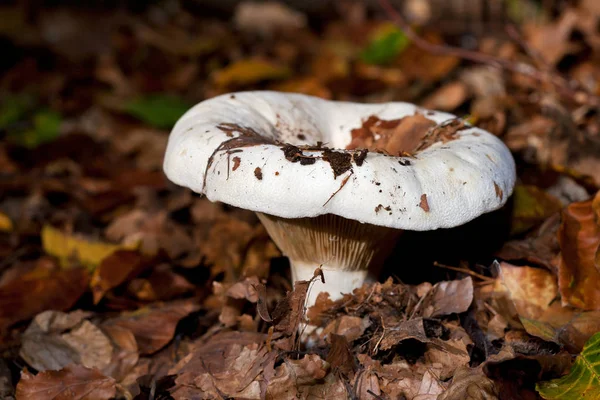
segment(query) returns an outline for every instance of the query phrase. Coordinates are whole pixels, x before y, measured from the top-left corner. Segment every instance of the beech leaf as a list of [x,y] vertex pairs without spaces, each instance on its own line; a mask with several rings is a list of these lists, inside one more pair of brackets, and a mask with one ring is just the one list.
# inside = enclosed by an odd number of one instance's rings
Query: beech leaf
[[112,378],[105,376],[95,369],[90,369],[77,365],[70,365],[59,371],[47,371],[39,373],[35,376],[26,370],[22,374],[16,389],[16,397],[20,400],[99,400],[110,399],[114,397],[116,393],[116,381]]
[[544,399],[551,400],[557,399],[564,400],[595,399],[600,398],[600,331],[590,338],[577,358],[569,374],[554,380],[537,383],[536,388],[539,393]]

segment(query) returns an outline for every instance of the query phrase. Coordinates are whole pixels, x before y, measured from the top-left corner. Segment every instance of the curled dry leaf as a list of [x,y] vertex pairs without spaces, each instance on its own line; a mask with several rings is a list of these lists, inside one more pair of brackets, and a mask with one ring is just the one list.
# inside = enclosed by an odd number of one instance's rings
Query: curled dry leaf
[[66,310],[73,306],[78,299],[84,294],[88,286],[89,274],[84,268],[62,269],[48,269],[39,264],[33,271],[12,280],[0,287],[0,331],[16,322],[26,320],[47,309]]
[[434,376],[430,371],[426,371],[421,382],[417,395],[412,400],[437,400],[438,396],[444,392],[445,388],[442,384],[439,379]]
[[414,315],[421,315],[425,317],[434,317],[456,313],[461,313],[467,311],[473,300],[473,282],[471,276],[460,280],[437,282],[430,291],[424,296]]
[[36,316],[23,335],[20,354],[27,363],[38,371],[53,370],[60,370],[70,364],[80,364],[86,367],[102,370],[110,363],[113,351],[113,346],[107,336],[97,327],[86,319],[87,314],[77,310],[68,314],[56,311],[46,311]]
[[199,305],[193,300],[178,301],[146,307],[133,312],[125,313],[118,317],[112,318],[104,322],[102,326],[116,326],[130,330],[136,338],[140,354],[152,354],[159,350],[169,343],[173,338],[179,320],[191,313],[199,309]]
[[48,371],[42,372],[34,376],[26,370],[22,373],[21,378],[17,386],[16,397],[20,400],[60,400],[64,399],[75,400],[108,400],[113,398],[116,393],[116,382],[113,378],[107,377],[95,369],[91,369],[76,365],[70,365],[58,371]]
[[589,310],[600,310],[600,263],[600,192],[598,192],[593,200],[582,202],[572,203],[562,212],[562,223],[559,229],[558,236],[561,250],[558,273],[560,292],[563,304]]

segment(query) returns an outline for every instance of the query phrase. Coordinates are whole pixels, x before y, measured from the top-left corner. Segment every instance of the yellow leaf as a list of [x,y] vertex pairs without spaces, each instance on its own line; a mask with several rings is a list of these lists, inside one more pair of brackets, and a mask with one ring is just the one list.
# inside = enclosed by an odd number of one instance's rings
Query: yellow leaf
[[14,229],[13,224],[9,217],[5,214],[1,212],[0,213],[0,231],[5,232],[10,232]]
[[49,225],[45,225],[42,229],[41,235],[43,247],[47,253],[58,258],[63,267],[68,267],[75,259],[81,265],[91,270],[95,269],[101,262],[105,258],[118,250],[133,250],[138,247],[138,243],[123,245],[119,245],[88,240],[89,239],[79,238],[66,234],[55,228]]
[[290,71],[287,67],[274,64],[268,61],[257,59],[247,59],[235,62],[221,70],[216,72],[213,77],[216,84],[221,87],[225,87],[233,85],[246,85],[265,80],[281,79],[290,75]]

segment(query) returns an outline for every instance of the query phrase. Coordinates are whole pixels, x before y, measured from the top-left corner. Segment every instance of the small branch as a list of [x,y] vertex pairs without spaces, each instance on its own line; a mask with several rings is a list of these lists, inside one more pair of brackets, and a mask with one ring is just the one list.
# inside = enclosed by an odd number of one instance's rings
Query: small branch
[[542,71],[529,64],[515,61],[511,61],[483,53],[445,45],[434,44],[429,42],[418,35],[415,32],[388,0],[379,0],[380,5],[391,19],[402,29],[405,35],[417,46],[423,50],[432,54],[452,56],[482,64],[490,65],[498,68],[528,76],[539,82],[552,84],[558,91],[578,104],[585,104],[589,106],[596,107],[600,106],[600,98],[585,90],[574,90],[566,79],[556,74],[550,72]]
[[473,271],[469,269],[450,266],[442,264],[436,261],[432,264],[437,267],[452,270],[458,272],[464,273],[472,276],[478,278],[487,283],[491,283],[496,280],[495,279],[491,277],[486,276]]

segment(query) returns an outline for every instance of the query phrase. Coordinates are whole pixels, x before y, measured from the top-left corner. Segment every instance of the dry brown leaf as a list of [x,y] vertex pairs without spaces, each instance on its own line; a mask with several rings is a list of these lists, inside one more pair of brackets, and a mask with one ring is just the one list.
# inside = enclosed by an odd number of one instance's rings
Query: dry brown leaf
[[87,314],[78,310],[68,314],[56,311],[46,311],[36,316],[23,335],[20,354],[27,363],[38,371],[51,370],[60,370],[70,364],[80,364],[88,368],[95,368],[101,370],[110,364],[113,348],[111,342],[101,330],[89,321],[85,319]]
[[102,330],[110,339],[114,349],[110,363],[101,371],[106,375],[114,378],[120,382],[136,365],[139,359],[138,348],[134,334],[130,330],[117,326],[113,326],[103,325]]
[[432,317],[465,312],[469,307],[473,300],[473,282],[471,276],[460,280],[437,282],[430,291],[425,296],[422,300],[415,315],[421,315],[425,317]]
[[334,371],[339,371],[347,376],[354,371],[356,367],[354,363],[354,359],[349,346],[348,342],[345,337],[341,335],[332,334],[328,337],[331,343],[331,347],[327,356],[326,360]]
[[258,300],[258,296],[257,287],[259,283],[258,277],[252,276],[234,284],[227,290],[225,294],[229,297],[235,299],[245,299],[255,304]]
[[559,229],[558,236],[561,250],[558,273],[560,293],[563,304],[589,310],[600,310],[600,263],[600,192],[598,192],[593,200],[582,202],[572,203],[562,212],[562,223]]
[[257,378],[267,366],[273,364],[276,356],[275,352],[268,352],[265,345],[259,343],[264,342],[264,335],[256,333],[224,332],[219,332],[200,345],[170,370],[168,374],[177,374],[176,385],[171,391],[172,396],[176,399],[182,399],[189,398],[202,393],[209,393],[218,398],[224,395],[239,398],[260,398],[260,387]]
[[94,304],[97,304],[107,292],[140,273],[144,268],[148,266],[147,262],[142,255],[137,252],[133,251],[118,250],[102,260],[99,266],[95,269],[90,282],[90,286],[93,294]]
[[471,369],[467,367],[462,367],[456,372],[448,389],[438,397],[438,400],[498,400],[498,392],[493,381],[486,377],[481,371]]
[[139,278],[131,280],[127,286],[128,292],[140,300],[145,301],[164,301],[173,299],[192,292],[197,288],[182,276],[172,271],[171,265],[165,264],[161,264],[154,268],[151,273],[147,278]]
[[527,267],[518,267],[502,262],[500,266],[500,277],[495,286],[497,296],[501,297],[507,294],[511,303],[506,307],[498,306],[497,309],[502,312],[507,320],[514,320],[514,316],[518,314],[518,319],[529,334],[550,341],[562,344],[571,351],[576,352],[582,348],[586,340],[600,329],[600,311],[591,311],[583,312],[575,308],[561,305],[558,299],[558,286],[556,277],[544,269]]
[[33,271],[14,279],[0,287],[0,331],[18,321],[26,320],[47,309],[66,310],[73,306],[78,299],[84,294],[88,286],[89,274],[84,268],[64,269],[48,269],[39,264]]
[[306,16],[300,12],[281,3],[275,2],[265,2],[261,3],[253,2],[240,2],[235,9],[233,20],[237,28],[243,31],[251,33],[258,33],[266,36],[275,34],[282,31],[298,29],[305,27],[307,22]]
[[268,385],[266,391],[266,398],[271,400],[280,399],[290,400],[298,398],[316,398],[347,399],[348,395],[342,383],[335,378],[334,374],[329,374],[329,364],[318,356],[314,354],[306,355],[301,360],[293,360],[287,359],[273,371],[273,376],[268,376]]
[[170,258],[174,259],[185,253],[192,251],[194,244],[191,238],[183,228],[169,219],[166,211],[162,211],[155,213],[151,213],[138,209],[136,209],[115,219],[107,228],[105,232],[108,239],[115,241],[120,241],[125,246],[138,245],[141,252],[147,255],[156,255],[160,249],[164,249]]
[[22,374],[16,390],[16,398],[22,400],[108,400],[114,397],[116,393],[116,383],[114,379],[105,376],[95,369],[90,369],[77,365],[70,365],[58,371],[47,371],[34,375],[25,370]]
[[[454,56],[446,55],[439,55],[423,51],[417,46],[411,43],[400,55],[397,63],[405,74],[410,78],[422,80],[424,82],[435,82],[448,75],[459,65],[460,59]],[[428,33],[423,36],[426,41],[439,44],[443,43],[443,39],[439,35],[432,33]]]
[[331,334],[342,335],[350,342],[354,341],[363,335],[365,331],[371,324],[370,320],[368,316],[362,318],[355,316],[343,315],[329,323],[322,332],[321,337],[327,337]]
[[526,25],[528,43],[543,59],[547,63],[554,66],[564,55],[568,53],[572,46],[570,42],[570,35],[577,22],[578,16],[573,10],[567,9],[558,21],[549,23],[543,26],[531,24]]
[[440,394],[444,392],[445,388],[441,383],[439,379],[434,376],[430,371],[426,371],[424,375],[417,394],[412,400],[436,400]]
[[423,101],[422,106],[426,108],[447,111],[452,111],[464,103],[468,96],[467,86],[463,83],[459,81],[455,81],[447,84],[438,89],[424,100]]
[[193,298],[193,300],[175,301],[168,303],[160,304],[150,307],[145,307],[133,312],[125,313],[118,317],[112,318],[104,322],[102,326],[116,326],[130,330],[134,335],[136,339],[140,354],[151,354],[156,352],[166,345],[172,340],[177,325],[180,319],[199,309],[199,305]]
[[557,236],[557,232],[560,225],[560,215],[557,213],[542,223],[539,227],[529,234],[523,239],[510,241],[506,242],[497,255],[499,257],[505,260],[510,261],[523,260],[529,263],[542,266],[554,271],[558,271],[558,260],[559,246]]

